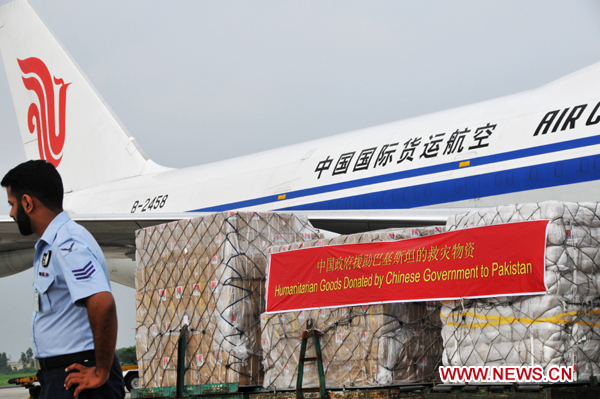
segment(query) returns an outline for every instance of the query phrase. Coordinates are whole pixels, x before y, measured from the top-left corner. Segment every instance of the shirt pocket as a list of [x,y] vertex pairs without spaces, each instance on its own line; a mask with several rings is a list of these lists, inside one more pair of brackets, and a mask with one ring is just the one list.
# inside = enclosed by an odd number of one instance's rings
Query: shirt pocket
[[34,288],[37,293],[39,308],[36,306],[38,313],[49,313],[53,312],[52,302],[48,291],[50,287],[54,281],[54,277],[43,277],[37,279],[34,284]]

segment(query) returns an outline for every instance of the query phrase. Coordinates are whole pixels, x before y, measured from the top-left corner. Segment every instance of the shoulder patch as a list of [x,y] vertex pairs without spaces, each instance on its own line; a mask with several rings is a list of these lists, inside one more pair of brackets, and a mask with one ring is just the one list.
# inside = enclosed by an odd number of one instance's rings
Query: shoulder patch
[[96,267],[92,261],[89,261],[86,265],[80,268],[76,269],[70,269],[69,271],[72,277],[75,282],[88,281],[97,271]]
[[75,242],[74,241],[70,241],[60,247],[61,254],[64,256],[65,256],[72,252],[77,250],[77,246],[75,246]]

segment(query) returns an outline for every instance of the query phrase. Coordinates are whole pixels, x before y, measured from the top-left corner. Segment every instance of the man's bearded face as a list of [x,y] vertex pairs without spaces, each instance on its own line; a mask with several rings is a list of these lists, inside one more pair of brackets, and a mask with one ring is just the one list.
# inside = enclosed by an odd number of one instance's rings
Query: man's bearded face
[[17,212],[16,216],[15,221],[18,225],[19,231],[22,235],[27,236],[33,234],[33,231],[31,225],[31,219],[24,210],[23,205],[22,207],[21,201],[18,201],[17,206]]

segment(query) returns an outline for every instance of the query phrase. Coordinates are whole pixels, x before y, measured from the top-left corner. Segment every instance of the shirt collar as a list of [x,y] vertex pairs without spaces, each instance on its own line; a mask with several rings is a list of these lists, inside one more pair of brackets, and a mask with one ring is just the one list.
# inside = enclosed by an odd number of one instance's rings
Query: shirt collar
[[52,244],[56,237],[58,230],[66,223],[72,219],[70,217],[66,211],[63,211],[57,215],[51,222],[47,227],[42,236],[36,244],[36,249],[38,246],[41,240],[48,244]]

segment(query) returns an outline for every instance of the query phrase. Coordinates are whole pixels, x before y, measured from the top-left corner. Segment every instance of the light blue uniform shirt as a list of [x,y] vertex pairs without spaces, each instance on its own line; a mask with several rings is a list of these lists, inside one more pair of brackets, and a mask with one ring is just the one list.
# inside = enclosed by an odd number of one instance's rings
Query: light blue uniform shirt
[[86,229],[72,221],[67,212],[62,212],[53,219],[35,246],[34,268],[35,276],[34,289],[35,309],[32,320],[32,334],[35,352],[38,359],[80,352],[94,349],[93,337],[86,308],[83,303],[75,303],[96,293],[111,291],[106,262],[99,245]]

